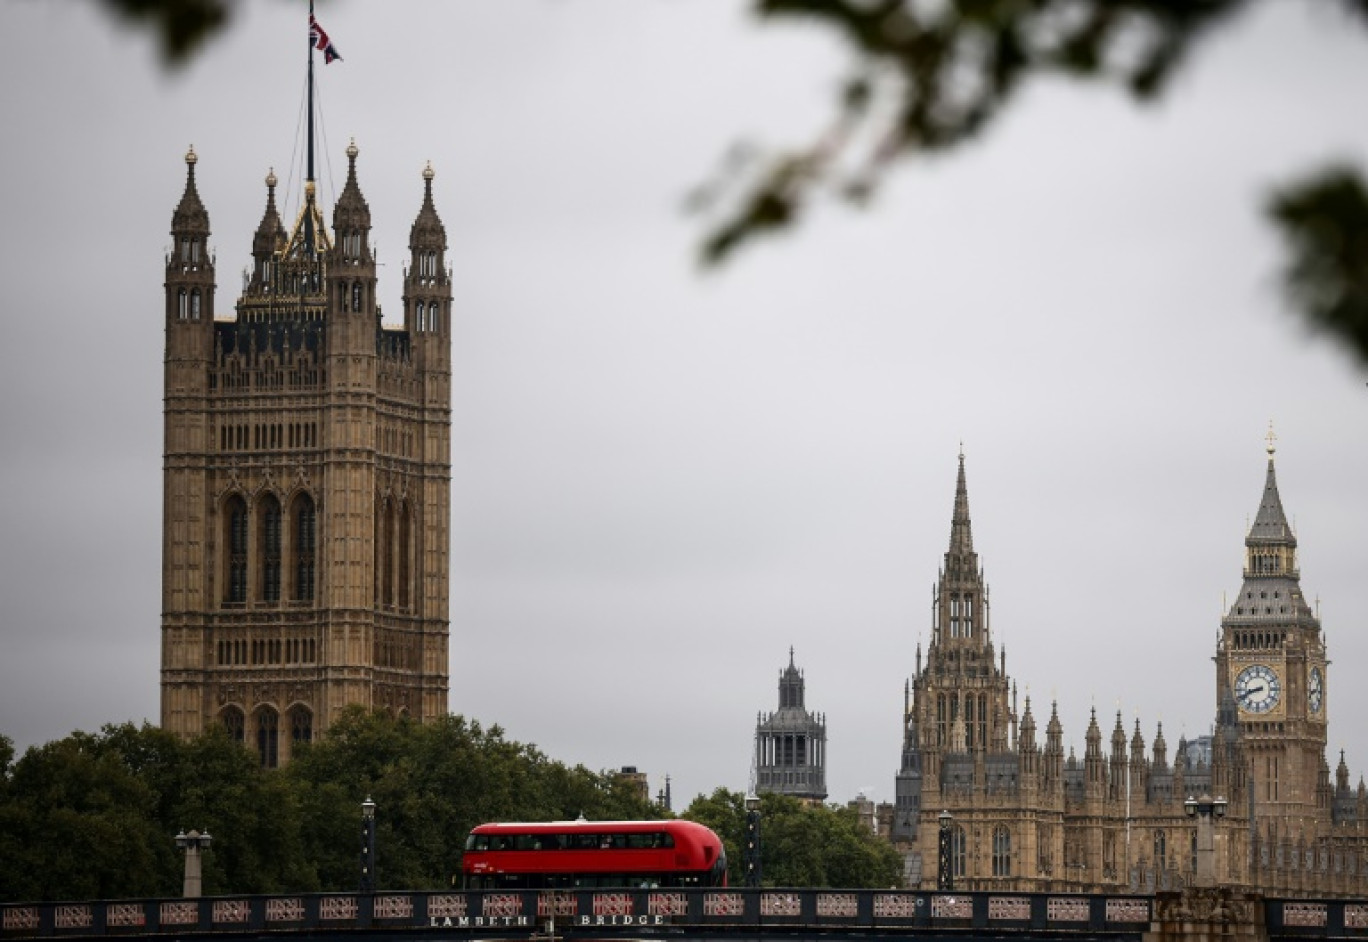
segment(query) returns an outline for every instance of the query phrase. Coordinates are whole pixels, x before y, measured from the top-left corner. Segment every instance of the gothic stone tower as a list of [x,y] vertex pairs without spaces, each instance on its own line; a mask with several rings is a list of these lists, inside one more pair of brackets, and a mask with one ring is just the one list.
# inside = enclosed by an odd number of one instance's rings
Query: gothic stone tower
[[286,233],[275,203],[275,174],[268,176],[266,204],[233,318],[215,319],[215,266],[208,249],[209,219],[196,188],[194,151],[187,154],[188,180],[172,221],[172,249],[166,260],[161,715],[162,727],[188,737],[216,723],[256,750],[267,767],[288,761],[293,742],[310,740],[350,703],[430,720],[447,712],[450,419],[450,284],[444,229],[432,203],[432,168],[425,169],[423,202],[411,232],[402,329],[383,327],[376,295],[376,261],[369,242],[370,212],[356,179],[357,148],[351,145],[347,181],[335,207],[334,237],[329,239],[310,179],[294,231]]
[[792,647],[789,665],[781,671],[779,681],[779,709],[773,713],[758,716],[755,740],[756,792],[792,795],[806,801],[821,802],[827,797],[825,778],[826,752],[825,716],[805,710],[805,679],[795,665]]
[[1296,538],[1286,518],[1277,486],[1271,431],[1265,485],[1255,520],[1247,536],[1242,588],[1222,621],[1216,657],[1217,705],[1234,703],[1244,746],[1252,768],[1254,815],[1266,836],[1270,827],[1285,833],[1328,812],[1328,769],[1326,765],[1328,664],[1321,628],[1300,588]]
[[[905,698],[902,760],[895,786],[893,839],[909,853],[909,879],[933,877],[942,810],[955,814],[954,877],[991,879],[1018,876],[1010,861],[1035,858],[1038,844],[1045,859],[1060,836],[1058,825],[1062,802],[1058,718],[1053,715],[1043,764],[1054,771],[1041,795],[1036,792],[1036,775],[1042,759],[1034,752],[1024,757],[1017,754],[1016,713],[1004,659],[997,658],[990,631],[988,593],[973,542],[963,455],[960,455],[949,545],[934,596],[932,635],[925,666],[918,648],[916,670]],[[1027,740],[1034,751],[1034,721],[1027,706]],[[1023,801],[1031,808],[1023,814]]]

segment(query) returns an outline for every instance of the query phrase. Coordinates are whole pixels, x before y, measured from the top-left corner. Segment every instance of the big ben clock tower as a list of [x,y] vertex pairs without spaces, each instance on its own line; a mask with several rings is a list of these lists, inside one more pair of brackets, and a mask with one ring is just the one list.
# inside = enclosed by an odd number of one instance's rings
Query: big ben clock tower
[[1247,537],[1242,588],[1223,619],[1216,658],[1218,704],[1234,702],[1245,751],[1251,765],[1255,816],[1261,825],[1272,823],[1289,826],[1316,816],[1319,778],[1324,759],[1327,734],[1327,694],[1328,666],[1319,621],[1303,597],[1296,554],[1297,541],[1285,516],[1277,486],[1274,462],[1274,436],[1270,429],[1266,481],[1258,511]]

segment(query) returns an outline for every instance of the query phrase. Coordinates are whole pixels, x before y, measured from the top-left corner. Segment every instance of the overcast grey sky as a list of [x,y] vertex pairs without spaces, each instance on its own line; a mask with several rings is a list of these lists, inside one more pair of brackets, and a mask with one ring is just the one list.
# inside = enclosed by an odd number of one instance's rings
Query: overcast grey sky
[[[845,50],[814,29],[758,27],[742,2],[331,0],[318,13],[345,60],[319,70],[328,157],[321,174],[329,217],[351,136],[381,258],[381,303],[398,317],[403,255],[429,158],[455,273],[450,707],[564,760],[672,776],[676,808],[720,785],[744,790],[756,713],[777,708],[776,678],[794,646],[812,708],[828,714],[830,798],[892,798],[903,694],[918,640],[929,640],[931,590],[948,541],[957,454],[964,443],[975,539],[991,589],[993,637],[1039,718],[1057,696],[1067,740],[1081,750],[1090,705],[1108,725],[1117,707],[1151,739],[1161,718],[1168,742],[1207,731],[1214,712],[1214,651],[1224,596],[1240,588],[1242,541],[1263,487],[1265,431],[1274,422],[1281,496],[1300,537],[1303,588],[1320,606],[1328,641],[1331,766],[1345,746],[1355,778],[1368,766],[1368,451],[1364,373],[1284,313],[1276,291],[1277,240],[1259,213],[1266,187],[1335,156],[1362,160],[1367,142],[1368,35],[1325,4],[1272,4],[1209,43],[1159,106],[1139,109],[1112,92],[1054,82],[1032,87],[1002,123],[969,150],[907,167],[869,212],[819,206],[800,230],[745,252],[720,272],[696,270],[699,222],[680,213],[683,199],[740,136],[768,146],[806,139],[826,121]],[[147,37],[122,30],[91,3],[0,3],[0,257],[7,339],[0,349],[0,731],[25,747],[112,722],[158,718],[163,254],[191,143],[217,252],[220,313],[231,311],[272,166],[284,180],[299,138],[305,3],[246,1],[235,27],[180,73],[161,70]]]

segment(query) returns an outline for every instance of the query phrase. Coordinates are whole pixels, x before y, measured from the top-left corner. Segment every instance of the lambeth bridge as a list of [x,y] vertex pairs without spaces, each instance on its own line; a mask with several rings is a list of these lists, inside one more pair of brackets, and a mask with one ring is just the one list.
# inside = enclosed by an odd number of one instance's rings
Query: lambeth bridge
[[0,904],[0,939],[83,939],[117,937],[156,940],[316,940],[345,937],[402,942],[501,939],[536,940],[741,940],[775,939],[875,940],[916,935],[931,940],[999,939],[1148,942],[1263,942],[1268,940],[1361,938],[1368,942],[1368,901],[1267,899],[1238,889],[1211,887],[1147,896],[874,890],[699,889],[695,890],[471,892],[382,892]]

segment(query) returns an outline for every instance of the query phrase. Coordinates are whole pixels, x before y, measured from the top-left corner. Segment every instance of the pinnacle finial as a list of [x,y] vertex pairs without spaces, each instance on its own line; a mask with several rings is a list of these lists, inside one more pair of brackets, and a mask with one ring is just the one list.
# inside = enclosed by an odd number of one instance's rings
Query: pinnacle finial
[[430,182],[434,177],[435,173],[430,160],[428,160],[422,173],[423,180]]
[[1277,437],[1274,431],[1272,419],[1270,420],[1268,432],[1265,437],[1267,442],[1266,450],[1271,461],[1276,450],[1275,444]]
[[346,150],[346,154],[350,160],[354,161],[359,153],[359,149],[356,145],[354,137],[350,139],[349,144]]
[[198,158],[192,145],[191,144],[185,157],[185,161],[193,170],[193,166],[197,163]]
[[278,185],[278,179],[274,173],[273,167],[268,169],[268,174],[265,179],[265,182],[268,188],[273,190]]

